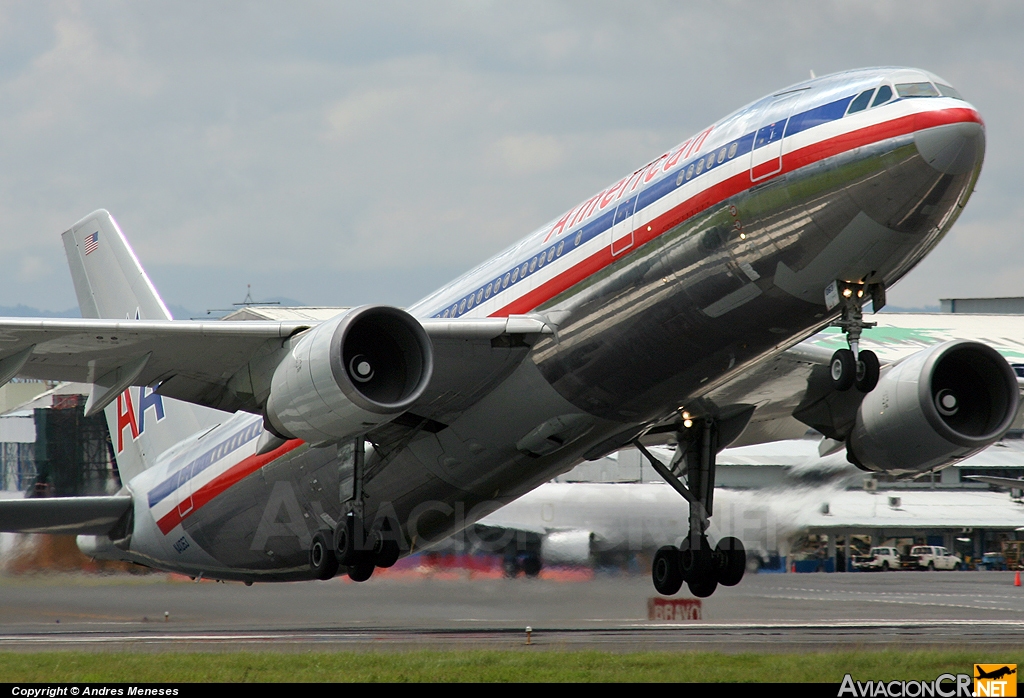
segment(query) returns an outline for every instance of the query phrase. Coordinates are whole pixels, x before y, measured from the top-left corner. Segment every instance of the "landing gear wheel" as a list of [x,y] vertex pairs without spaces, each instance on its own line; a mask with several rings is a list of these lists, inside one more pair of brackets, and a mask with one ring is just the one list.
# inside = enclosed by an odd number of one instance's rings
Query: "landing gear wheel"
[[334,538],[336,558],[339,564],[349,566],[356,562],[357,554],[354,531],[354,517],[350,516],[346,516],[339,524],[335,531]]
[[372,562],[361,562],[348,566],[348,575],[351,580],[357,582],[367,581],[373,574],[375,567]]
[[337,573],[339,566],[336,555],[332,547],[328,542],[327,537],[323,532],[317,532],[313,537],[310,549],[309,558],[310,566],[316,578],[322,580],[328,580],[334,577]]
[[652,581],[657,592],[662,595],[669,596],[676,594],[681,588],[683,581],[683,576],[680,568],[679,549],[670,545],[661,547],[655,554],[652,566]]
[[858,391],[865,393],[871,392],[876,386],[878,382],[880,374],[880,364],[877,356],[873,351],[865,350],[858,353],[855,384]]
[[695,550],[690,550],[690,538],[683,542],[679,555],[681,573],[691,593],[698,598],[704,598],[712,595],[718,586],[717,572],[715,568],[714,555],[706,536],[701,535],[699,547]]
[[830,364],[830,371],[833,387],[836,391],[845,391],[850,389],[854,384],[856,378],[857,368],[857,363],[854,358],[853,353],[850,349],[839,349],[833,355]]
[[712,596],[718,585],[718,580],[712,577],[700,580],[690,581],[686,583],[690,591],[695,597],[702,598],[706,598]]
[[522,567],[524,574],[528,577],[533,578],[537,577],[540,573],[542,565],[539,557],[535,555],[527,555],[522,562]]
[[382,540],[379,532],[375,539],[372,554],[373,559],[377,567],[384,568],[390,568],[396,563],[400,556],[400,548],[397,541],[392,539]]
[[746,567],[746,554],[745,549],[741,541],[734,537],[726,537],[719,541],[715,549],[715,556],[717,564],[717,582],[725,586],[734,586],[742,580]]

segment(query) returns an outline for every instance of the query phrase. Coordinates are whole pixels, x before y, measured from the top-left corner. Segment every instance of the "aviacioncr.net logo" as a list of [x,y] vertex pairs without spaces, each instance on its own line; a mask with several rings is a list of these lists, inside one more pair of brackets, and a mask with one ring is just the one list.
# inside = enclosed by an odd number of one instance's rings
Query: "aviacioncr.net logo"
[[845,675],[838,693],[838,697],[849,696],[856,698],[874,698],[878,697],[899,698],[971,698],[975,695],[972,689],[972,677],[968,674],[959,674],[955,675],[946,673],[939,676],[934,681],[904,681],[898,680],[886,681],[855,681],[849,673]]

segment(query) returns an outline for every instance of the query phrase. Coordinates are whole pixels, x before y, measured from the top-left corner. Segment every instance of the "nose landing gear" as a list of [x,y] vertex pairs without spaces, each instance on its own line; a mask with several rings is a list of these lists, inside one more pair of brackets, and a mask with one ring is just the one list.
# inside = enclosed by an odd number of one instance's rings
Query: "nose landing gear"
[[875,327],[877,323],[864,321],[862,306],[870,296],[875,313],[886,303],[883,284],[862,284],[836,281],[826,291],[826,301],[830,309],[841,303],[842,315],[833,325],[842,328],[849,344],[849,349],[839,349],[834,353],[830,363],[830,372],[834,389],[838,391],[845,391],[855,386],[861,393],[868,393],[876,387],[880,374],[880,365],[877,355],[871,350],[859,350],[859,342],[863,330]]

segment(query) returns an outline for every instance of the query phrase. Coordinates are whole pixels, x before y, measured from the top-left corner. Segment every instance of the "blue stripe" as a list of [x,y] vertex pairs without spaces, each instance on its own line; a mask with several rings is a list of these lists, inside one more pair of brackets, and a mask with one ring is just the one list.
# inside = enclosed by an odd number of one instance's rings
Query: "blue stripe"
[[258,437],[262,431],[262,422],[256,421],[187,464],[150,490],[148,494],[148,501],[151,508],[156,504],[169,496],[181,486],[212,465],[218,462],[247,443]]
[[[635,202],[635,212],[643,210],[692,180],[705,175],[712,170],[752,151],[756,139],[759,148],[808,129],[842,119],[854,94],[826,104],[818,106],[748,133],[712,151],[690,159],[673,169],[673,174],[663,176],[632,199],[624,201],[616,208],[587,223],[579,224],[579,228],[569,228],[562,235],[562,240],[571,240],[564,250],[561,243],[553,245],[507,269],[502,274],[451,304],[435,312],[433,317],[459,317],[480,303],[508,290],[523,279],[535,273],[549,261],[567,254],[611,228],[616,214]],[[537,263],[540,257],[544,258],[543,263]],[[626,216],[618,216],[619,221]]]

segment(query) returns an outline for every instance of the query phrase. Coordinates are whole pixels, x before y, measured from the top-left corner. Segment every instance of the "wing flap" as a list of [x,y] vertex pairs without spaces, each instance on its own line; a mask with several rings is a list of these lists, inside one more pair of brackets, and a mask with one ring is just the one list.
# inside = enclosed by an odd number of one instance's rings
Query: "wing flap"
[[103,535],[109,532],[117,522],[131,506],[133,497],[126,495],[89,497],[67,497],[0,500],[0,531],[7,532],[89,535]]

